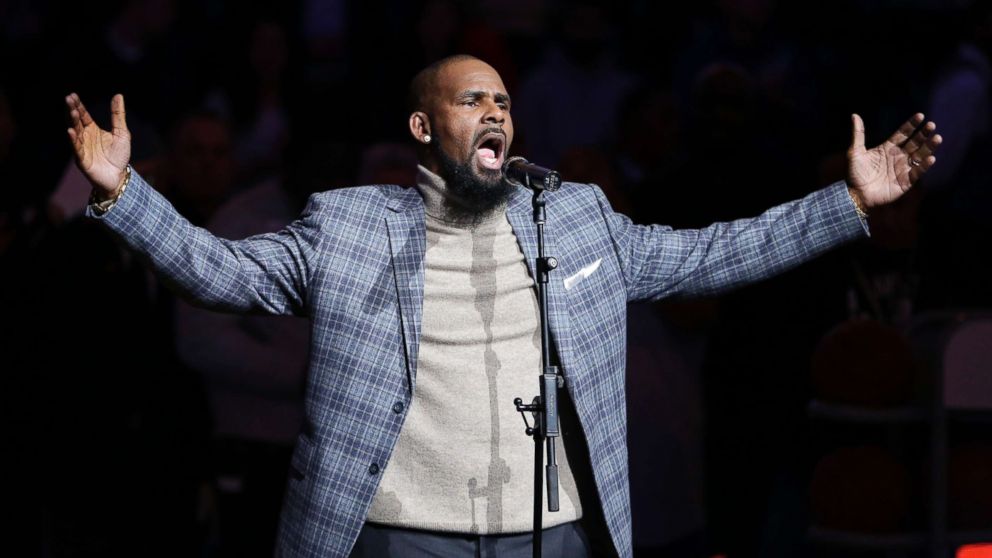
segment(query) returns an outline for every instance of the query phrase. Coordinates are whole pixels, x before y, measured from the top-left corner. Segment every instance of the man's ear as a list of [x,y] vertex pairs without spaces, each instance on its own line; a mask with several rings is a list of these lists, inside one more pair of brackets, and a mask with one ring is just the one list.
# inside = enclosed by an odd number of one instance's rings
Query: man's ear
[[421,111],[416,111],[411,114],[409,120],[409,126],[411,134],[418,143],[426,144],[431,141],[431,136],[429,118],[427,114]]

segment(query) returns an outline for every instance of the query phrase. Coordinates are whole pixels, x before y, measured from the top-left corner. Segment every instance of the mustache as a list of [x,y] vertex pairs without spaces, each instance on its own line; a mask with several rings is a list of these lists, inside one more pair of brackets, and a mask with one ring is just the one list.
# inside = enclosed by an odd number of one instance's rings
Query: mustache
[[475,134],[472,145],[477,145],[480,139],[487,134],[493,133],[498,134],[502,136],[504,140],[504,145],[506,140],[506,134],[504,129],[500,127],[490,127],[481,130]]

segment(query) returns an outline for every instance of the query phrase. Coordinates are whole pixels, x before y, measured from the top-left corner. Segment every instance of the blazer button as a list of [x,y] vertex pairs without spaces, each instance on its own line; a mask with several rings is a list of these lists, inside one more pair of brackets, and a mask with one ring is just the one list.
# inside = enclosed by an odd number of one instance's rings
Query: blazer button
[[379,467],[377,463],[372,463],[369,467],[369,473],[372,475],[376,475],[379,471]]
[[402,402],[397,402],[392,406],[392,410],[397,414],[403,413],[402,412],[404,408],[404,403]]

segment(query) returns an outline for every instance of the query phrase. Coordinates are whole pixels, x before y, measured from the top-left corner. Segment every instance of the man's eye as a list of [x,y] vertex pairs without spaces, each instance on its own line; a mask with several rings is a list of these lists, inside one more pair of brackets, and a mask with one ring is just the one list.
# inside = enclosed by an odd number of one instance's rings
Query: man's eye
[[474,107],[478,106],[478,102],[477,101],[473,101],[469,100],[471,101],[466,101],[462,104],[464,104],[467,106]]
[[509,111],[509,105],[508,105],[504,103],[498,103],[497,105],[501,110],[505,111]]

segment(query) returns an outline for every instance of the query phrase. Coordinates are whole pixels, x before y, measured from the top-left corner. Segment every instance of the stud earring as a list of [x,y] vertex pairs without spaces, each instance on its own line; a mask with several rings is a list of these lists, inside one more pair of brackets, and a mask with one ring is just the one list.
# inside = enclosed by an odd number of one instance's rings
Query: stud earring
[[423,137],[423,141],[426,145],[426,143],[430,143],[431,139],[431,137],[429,134],[425,134]]

